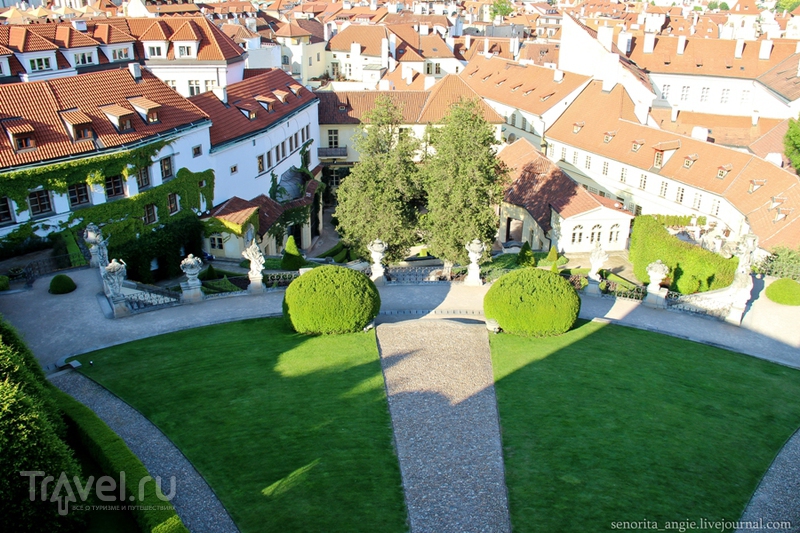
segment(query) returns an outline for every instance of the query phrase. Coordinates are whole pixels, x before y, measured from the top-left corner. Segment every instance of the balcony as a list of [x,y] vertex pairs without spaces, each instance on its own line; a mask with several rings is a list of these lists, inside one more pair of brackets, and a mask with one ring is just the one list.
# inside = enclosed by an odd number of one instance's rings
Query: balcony
[[332,147],[324,148],[322,147],[318,148],[318,158],[322,159],[327,158],[329,159],[332,158],[340,159],[347,158],[348,154],[347,145],[342,147]]

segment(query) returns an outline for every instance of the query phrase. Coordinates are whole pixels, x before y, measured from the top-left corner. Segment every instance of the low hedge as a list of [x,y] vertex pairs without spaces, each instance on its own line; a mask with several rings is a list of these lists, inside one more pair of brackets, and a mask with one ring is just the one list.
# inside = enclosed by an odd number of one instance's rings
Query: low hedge
[[379,293],[373,282],[362,273],[344,267],[328,265],[316,268],[296,278],[286,290],[283,303],[283,315],[294,330],[300,333],[317,334],[331,334],[362,331],[377,315],[380,309],[381,301]]
[[0,291],[5,291],[10,289],[10,279],[9,277],[4,275],[0,275]]
[[[150,475],[142,463],[130,450],[122,439],[88,408],[67,394],[54,389],[56,401],[84,447],[107,475],[118,476],[120,472],[125,472],[126,495],[139,497],[139,481]],[[188,529],[183,524],[170,503],[158,497],[154,481],[148,481],[144,486],[144,499],[137,501],[129,507],[143,533],[188,533]]]
[[63,274],[58,274],[52,278],[49,288],[49,292],[52,294],[66,294],[76,290],[76,285],[72,279],[68,276]]
[[775,281],[768,286],[765,292],[767,298],[776,303],[784,305],[796,306],[800,306],[800,283],[792,279],[784,278]]
[[499,278],[488,291],[484,299],[484,312],[487,319],[495,319],[504,332],[524,336],[545,337],[563,334],[573,326],[579,314],[581,302],[579,297],[569,282],[559,275],[545,270],[528,268],[512,271]]
[[343,248],[339,253],[334,256],[333,255],[333,260],[337,263],[343,263],[347,261],[348,252],[349,252],[347,248]]
[[670,289],[685,294],[708,291],[728,287],[732,283],[739,258],[726,259],[719,255],[682,241],[668,233],[666,229],[652,216],[644,215],[635,218],[631,240],[629,258],[634,267],[634,273],[638,280],[645,284],[649,283],[649,277],[646,270],[648,265],[656,260],[660,260],[669,267]]
[[[662,226],[689,226],[693,217],[690,215],[652,215]],[[696,221],[698,226],[703,226],[706,224],[707,220],[705,216],[699,216]]]
[[340,240],[338,243],[328,250],[318,255],[319,258],[333,257],[340,253],[344,249],[344,245]]

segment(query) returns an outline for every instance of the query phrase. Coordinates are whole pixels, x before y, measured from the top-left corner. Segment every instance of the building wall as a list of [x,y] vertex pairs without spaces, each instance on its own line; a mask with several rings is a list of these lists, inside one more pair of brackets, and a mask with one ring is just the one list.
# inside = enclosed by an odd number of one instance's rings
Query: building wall
[[521,234],[523,243],[527,241],[533,250],[549,250],[550,244],[550,239],[527,210],[522,207],[503,202],[500,215],[499,242],[507,242],[507,235],[506,231],[509,218],[515,220],[522,222],[522,229]]
[[551,219],[553,243],[561,253],[583,253],[592,251],[595,245],[592,237],[599,241],[603,251],[622,251],[627,249],[631,217],[627,214],[619,212],[609,208],[600,207],[591,211],[574,216],[565,219],[553,211]]
[[219,62],[215,64],[205,64],[194,61],[179,64],[173,61],[156,61],[151,60],[146,62],[146,68],[167,84],[173,86],[178,93],[185,97],[190,96],[189,87],[189,82],[193,80],[199,82],[199,89],[201,93],[214,86],[225,87],[230,84],[242,81],[245,62],[241,61],[230,64]]

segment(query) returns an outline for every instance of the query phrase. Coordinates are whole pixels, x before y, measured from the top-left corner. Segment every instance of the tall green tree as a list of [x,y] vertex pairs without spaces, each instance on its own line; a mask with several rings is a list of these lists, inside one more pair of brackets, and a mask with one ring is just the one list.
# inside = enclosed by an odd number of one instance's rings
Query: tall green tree
[[498,228],[498,216],[494,207],[501,202],[506,172],[495,158],[493,146],[497,144],[491,125],[487,122],[477,101],[461,101],[451,107],[442,127],[433,131],[431,142],[435,152],[426,160],[424,173],[428,212],[424,218],[425,239],[431,252],[445,262],[445,274],[448,278],[452,264],[458,262],[465,264],[469,260],[465,245],[474,239],[479,239],[489,248],[493,242]]
[[493,19],[498,16],[506,17],[512,13],[514,9],[509,0],[494,0],[490,8],[490,17]]
[[796,171],[800,171],[800,122],[794,119],[790,119],[788,129],[784,139],[785,154]]
[[377,97],[374,109],[367,113],[362,128],[362,134],[354,138],[355,149],[360,153],[360,158],[337,191],[338,203],[335,214],[338,221],[337,229],[345,243],[363,256],[368,257],[367,244],[373,240],[380,239],[388,243],[387,260],[392,261],[404,258],[408,252],[408,248],[418,242],[418,208],[422,190],[417,166],[414,160],[418,147],[417,140],[399,129],[402,122],[402,110],[393,104],[388,96]]
[[791,12],[800,5],[800,0],[778,0],[776,4],[776,11],[781,12],[786,11]]

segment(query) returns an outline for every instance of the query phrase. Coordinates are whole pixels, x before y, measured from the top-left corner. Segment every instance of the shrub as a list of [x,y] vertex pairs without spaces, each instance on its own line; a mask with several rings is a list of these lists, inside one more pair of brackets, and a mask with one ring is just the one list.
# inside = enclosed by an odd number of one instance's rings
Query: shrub
[[557,274],[559,273],[558,263],[556,262],[552,262],[550,266],[550,272]]
[[380,309],[381,302],[379,293],[373,282],[361,273],[347,268],[336,266],[321,266],[295,279],[286,290],[283,305],[283,315],[288,322],[298,333],[319,334],[343,333],[360,331],[376,317]]
[[337,263],[343,263],[346,261],[348,253],[348,249],[347,248],[343,248],[337,255],[333,256],[333,260]]
[[50,294],[64,294],[72,292],[76,289],[76,285],[72,279],[68,276],[63,274],[58,274],[52,278],[49,289]]
[[526,241],[521,248],[517,256],[517,264],[523,267],[536,267],[536,259],[534,256],[529,243]]
[[774,281],[768,286],[765,292],[767,297],[772,301],[783,305],[800,306],[800,283],[791,279],[785,278]]
[[281,269],[289,271],[296,271],[304,265],[305,261],[298,248],[295,241],[294,236],[290,236],[287,241],[283,254],[281,265]]
[[214,266],[209,264],[208,268],[200,273],[198,276],[199,279],[203,281],[210,280],[215,280],[219,279],[219,275],[215,269]]
[[546,260],[547,258],[548,263],[556,263],[558,260],[558,254],[557,249],[553,246],[551,246],[551,247],[548,254]]
[[649,264],[659,259],[670,268],[668,275],[671,281],[670,289],[685,294],[718,289],[729,286],[732,282],[738,262],[737,258],[726,259],[721,256],[685,242],[669,234],[665,228],[653,217],[647,215],[636,217],[631,238],[629,257],[634,267],[634,273],[640,282],[649,284],[649,277],[646,270]]
[[541,337],[559,335],[569,330],[577,319],[581,303],[577,294],[569,283],[559,275],[539,269],[521,269],[507,273],[493,284],[484,298],[484,312],[487,319],[496,319],[503,331],[517,335]]
[[203,291],[207,294],[225,293],[242,291],[243,290],[230,281],[226,275],[222,279],[208,280],[203,286]]
[[4,291],[9,290],[10,286],[10,280],[8,276],[0,275],[0,291]]
[[328,250],[318,255],[319,258],[333,257],[340,253],[344,247],[344,245],[340,240],[338,243]]

